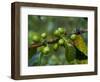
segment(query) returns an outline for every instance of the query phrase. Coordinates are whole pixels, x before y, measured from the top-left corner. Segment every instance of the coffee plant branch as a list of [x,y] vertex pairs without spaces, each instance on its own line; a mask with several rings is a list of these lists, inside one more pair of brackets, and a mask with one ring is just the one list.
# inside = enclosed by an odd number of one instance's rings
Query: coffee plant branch
[[[30,45],[29,44],[29,48],[36,48],[44,45],[46,41],[47,44],[52,44],[57,42],[60,38],[55,38],[50,40],[45,40],[44,42],[38,43],[34,43]],[[71,33],[69,33],[69,34],[65,32],[64,34],[67,35],[78,34],[76,35],[82,34],[87,32],[87,29],[85,29],[83,30],[78,31]]]

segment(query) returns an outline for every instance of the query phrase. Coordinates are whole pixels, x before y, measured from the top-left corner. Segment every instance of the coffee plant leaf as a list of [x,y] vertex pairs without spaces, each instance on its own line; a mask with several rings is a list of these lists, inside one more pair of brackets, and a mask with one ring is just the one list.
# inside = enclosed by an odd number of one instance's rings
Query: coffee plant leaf
[[80,35],[76,35],[76,37],[73,41],[74,46],[79,50],[86,55],[87,55],[87,46],[82,36]]

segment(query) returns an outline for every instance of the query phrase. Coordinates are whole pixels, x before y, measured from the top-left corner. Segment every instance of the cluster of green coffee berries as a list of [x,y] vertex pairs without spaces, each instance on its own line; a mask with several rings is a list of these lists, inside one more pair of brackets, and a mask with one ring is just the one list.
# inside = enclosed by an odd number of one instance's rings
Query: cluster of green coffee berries
[[[47,37],[47,33],[43,33],[40,35],[34,35],[33,38],[34,43],[41,43],[45,42],[45,41]],[[50,52],[50,49],[47,43],[44,43],[44,45],[40,47],[39,46],[39,51],[44,54],[46,54]]]
[[39,47],[39,50],[41,53],[46,55],[47,54],[50,52],[50,49],[48,45],[44,46]]
[[56,31],[55,29],[54,35],[59,37],[60,36],[65,33],[65,32],[64,28],[59,27]]
[[36,35],[38,34],[33,35],[32,40],[36,43],[38,43],[42,41],[40,40],[46,39],[47,35],[46,33],[42,33],[41,35]]
[[65,31],[65,29],[60,27],[58,29],[54,31],[54,36],[59,38],[58,42],[54,44],[53,48],[55,49],[53,50],[56,50],[60,47],[58,46],[63,46],[65,43],[64,35]]
[[[56,50],[60,47],[58,46],[64,46],[66,41],[65,36],[66,38],[65,33],[65,29],[61,27],[58,28],[58,29],[54,31],[54,36],[59,39],[58,40],[57,42],[53,44],[53,49]],[[33,40],[36,44],[37,43],[45,42],[47,38],[47,33],[43,33],[39,36],[40,35],[35,35],[33,36]],[[39,46],[39,51],[44,54],[48,54],[50,52],[50,48],[48,42],[46,43],[40,47]],[[71,37],[72,40],[74,40],[76,36],[75,34],[72,34]]]
[[[65,31],[65,29],[61,27],[58,28],[58,29],[54,31],[54,36],[58,38],[58,41],[57,42],[53,44],[53,49],[56,50],[60,47],[58,46],[63,46],[65,42],[65,40],[63,38]],[[47,47],[44,47],[42,53],[47,54],[50,50],[49,46],[45,46]],[[43,33],[42,36],[44,35]]]

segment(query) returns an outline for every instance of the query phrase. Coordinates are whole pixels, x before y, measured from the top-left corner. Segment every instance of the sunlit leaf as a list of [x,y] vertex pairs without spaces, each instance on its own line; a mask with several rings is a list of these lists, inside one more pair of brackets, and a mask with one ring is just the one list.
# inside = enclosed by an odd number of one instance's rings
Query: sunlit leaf
[[80,35],[76,35],[76,37],[73,41],[74,44],[76,48],[86,55],[87,55],[87,47],[85,42],[82,36]]

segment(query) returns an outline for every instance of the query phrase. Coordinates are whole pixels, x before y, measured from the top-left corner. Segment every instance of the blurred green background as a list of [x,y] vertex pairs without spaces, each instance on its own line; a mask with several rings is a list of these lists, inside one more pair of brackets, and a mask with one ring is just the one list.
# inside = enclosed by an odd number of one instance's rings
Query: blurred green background
[[[54,38],[53,33],[58,27],[63,27],[67,33],[72,33],[76,31],[76,29],[87,29],[87,27],[88,19],[85,17],[70,17],[64,16],[66,17],[62,16],[44,16],[28,15],[28,44],[29,46],[33,43],[32,38],[32,36],[36,34],[36,35],[40,35],[42,33],[46,32],[47,34],[47,38],[48,40],[52,38]],[[63,65],[76,64],[80,64],[80,62],[79,61],[75,62],[77,61],[72,61],[71,63],[67,62],[65,56],[65,49],[64,47],[60,47],[57,51],[52,50],[52,45],[54,44],[50,44],[51,48],[51,50],[49,54],[45,55],[44,55],[35,48],[35,49],[32,48],[28,49],[28,65],[31,66],[36,66],[51,65]],[[83,37],[87,45],[87,33],[85,33],[81,35],[83,36]],[[41,54],[42,56],[41,62],[40,60]]]

